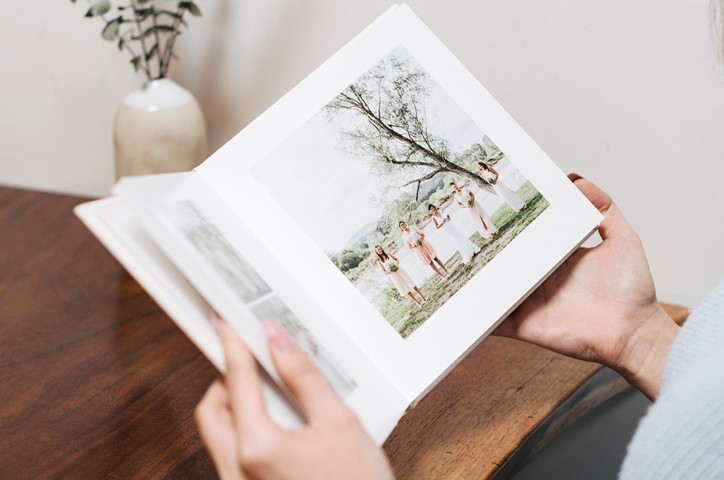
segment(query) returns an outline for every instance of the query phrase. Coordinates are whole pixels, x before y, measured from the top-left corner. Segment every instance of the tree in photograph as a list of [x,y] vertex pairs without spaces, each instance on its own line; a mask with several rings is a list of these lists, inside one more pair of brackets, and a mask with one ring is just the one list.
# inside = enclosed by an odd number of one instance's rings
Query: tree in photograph
[[431,87],[431,81],[427,73],[392,54],[378,64],[333,99],[325,108],[333,116],[351,112],[358,120],[355,126],[341,131],[346,149],[364,158],[371,158],[378,174],[389,177],[404,172],[405,180],[401,187],[417,184],[416,199],[419,195],[420,185],[439,174],[450,172],[472,181],[485,190],[492,192],[492,188],[475,173],[456,162],[446,140],[433,132],[427,116],[427,110]]
[[484,135],[480,143],[475,143],[460,154],[457,158],[458,163],[468,166],[474,170],[477,170],[477,162],[484,162],[491,166],[495,165],[498,162],[504,157],[504,153],[500,149],[487,135]]
[[422,222],[427,218],[429,214],[426,207],[414,199],[411,194],[404,192],[393,201],[388,204],[377,223],[376,231],[380,233],[384,236],[390,235],[394,237],[400,235],[399,225],[399,221],[404,221],[410,225],[416,225]]
[[345,248],[345,249],[331,257],[334,264],[344,273],[355,268],[366,258],[370,255],[369,249],[355,248]]
[[504,155],[504,154],[496,144],[485,134],[482,141],[482,147],[485,154],[487,163],[492,166],[500,160]]
[[488,155],[482,143],[475,143],[462,152],[457,158],[458,163],[476,171],[478,167],[477,162],[488,162]]

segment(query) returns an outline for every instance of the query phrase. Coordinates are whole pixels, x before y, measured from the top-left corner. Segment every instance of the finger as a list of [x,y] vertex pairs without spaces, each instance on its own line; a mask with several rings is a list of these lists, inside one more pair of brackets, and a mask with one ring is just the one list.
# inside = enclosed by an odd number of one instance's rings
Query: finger
[[346,406],[329,385],[327,381],[306,355],[289,337],[283,327],[275,322],[268,320],[263,323],[269,339],[271,355],[279,376],[299,403],[305,415],[310,423],[320,423],[346,417],[351,413]]
[[611,197],[598,187],[596,185],[575,173],[572,173],[567,176],[574,184],[599,211],[604,214],[610,208],[613,203]]
[[[545,282],[535,290],[519,305],[491,332],[491,335],[511,338],[523,340],[530,340],[521,332],[522,324],[527,317],[538,308],[538,306],[546,302],[542,293],[546,286]],[[551,278],[545,281],[550,282]]]
[[243,437],[247,435],[253,435],[272,426],[264,405],[261,382],[257,366],[251,352],[227,323],[222,320],[216,323],[224,350],[226,365],[226,379],[230,400],[231,409],[239,434]]
[[243,480],[238,456],[239,448],[238,441],[235,434],[233,417],[230,410],[228,393],[222,383],[217,380],[209,388],[201,401],[196,407],[195,416],[201,438],[216,468],[219,478],[226,480]]
[[589,201],[603,214],[604,218],[599,227],[599,233],[604,240],[625,233],[633,231],[610,196],[601,189],[591,182],[576,174],[569,174],[569,178],[574,182],[574,184]]

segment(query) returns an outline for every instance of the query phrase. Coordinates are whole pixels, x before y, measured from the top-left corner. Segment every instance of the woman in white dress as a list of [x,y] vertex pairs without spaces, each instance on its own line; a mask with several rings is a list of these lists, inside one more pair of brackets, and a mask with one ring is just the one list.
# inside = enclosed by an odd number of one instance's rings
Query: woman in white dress
[[[395,287],[403,297],[406,295],[415,302],[418,306],[422,306],[426,301],[425,297],[409,276],[405,270],[401,268],[399,260],[392,254],[387,254],[380,245],[376,245],[375,250],[378,265],[382,271],[392,282]],[[418,293],[423,301],[419,301],[414,294],[413,291]]]
[[489,215],[483,208],[477,200],[472,192],[466,188],[460,188],[456,183],[450,183],[455,191],[455,199],[457,203],[461,208],[466,209],[474,220],[482,237],[486,239],[493,238],[498,231]]
[[499,173],[492,167],[483,162],[478,162],[478,166],[481,177],[492,186],[496,194],[502,198],[515,212],[518,212],[527,206],[505,183],[499,180]]
[[447,235],[454,244],[461,256],[463,264],[467,264],[481,249],[468,238],[464,235],[453,225],[449,214],[444,217],[434,204],[428,204],[428,209],[431,214],[432,221],[436,229],[441,230]]

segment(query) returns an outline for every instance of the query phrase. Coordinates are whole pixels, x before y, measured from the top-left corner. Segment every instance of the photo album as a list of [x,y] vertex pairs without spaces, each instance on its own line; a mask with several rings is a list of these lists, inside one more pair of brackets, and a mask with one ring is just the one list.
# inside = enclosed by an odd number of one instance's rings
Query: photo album
[[305,352],[378,443],[382,444],[407,409],[413,406],[591,234],[603,218],[524,131],[405,4],[388,11],[193,171],[122,178],[113,188],[113,196],[77,206],[77,215],[219,370],[224,371],[223,350],[210,318],[216,310],[248,345],[264,371],[264,395],[271,417],[283,427],[292,428],[304,421],[273,370],[262,320],[278,321]]

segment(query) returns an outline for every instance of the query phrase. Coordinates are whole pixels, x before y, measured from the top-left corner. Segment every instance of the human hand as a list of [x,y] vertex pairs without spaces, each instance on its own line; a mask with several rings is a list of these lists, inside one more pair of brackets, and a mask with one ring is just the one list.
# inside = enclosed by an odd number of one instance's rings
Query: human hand
[[664,311],[657,300],[654,285],[640,239],[608,195],[590,182],[575,175],[570,175],[571,180],[605,217],[598,230],[603,240],[597,247],[579,249],[565,262],[494,331],[495,335],[517,338],[572,357],[605,364],[622,374],[630,383],[652,399],[658,395],[661,377],[669,348],[678,333],[678,327]]
[[224,347],[227,370],[226,376],[211,385],[196,409],[196,419],[201,436],[222,480],[345,478],[349,479],[393,479],[392,470],[384,454],[364,431],[357,418],[337,396],[321,374],[308,359],[304,352],[291,341],[282,327],[274,323],[265,324],[269,337],[271,355],[280,377],[298,402],[308,422],[306,426],[295,430],[285,431],[273,423],[265,409],[257,366],[249,350],[225,322],[219,320],[219,333]]

